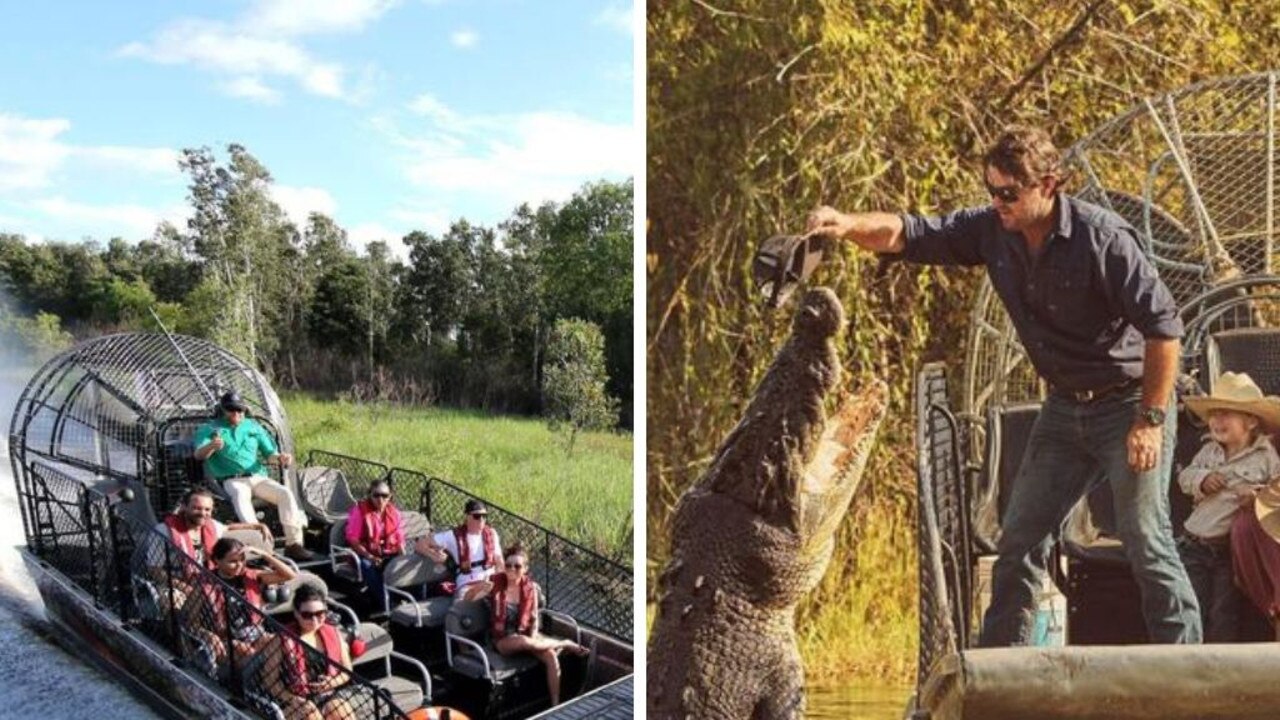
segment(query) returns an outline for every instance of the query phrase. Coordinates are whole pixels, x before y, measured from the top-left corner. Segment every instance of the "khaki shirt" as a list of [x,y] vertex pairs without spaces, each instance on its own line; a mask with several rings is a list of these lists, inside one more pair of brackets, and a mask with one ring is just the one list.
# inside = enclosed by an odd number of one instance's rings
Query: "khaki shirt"
[[[1262,487],[1272,478],[1280,477],[1280,456],[1265,435],[1260,435],[1254,443],[1229,460],[1222,445],[1214,441],[1207,442],[1189,464],[1178,476],[1178,482],[1183,491],[1194,498],[1195,507],[1183,526],[1189,533],[1202,538],[1218,538],[1228,534],[1236,511],[1253,496],[1247,490]],[[1204,478],[1215,471],[1227,477],[1227,488],[1206,497],[1200,488]]]

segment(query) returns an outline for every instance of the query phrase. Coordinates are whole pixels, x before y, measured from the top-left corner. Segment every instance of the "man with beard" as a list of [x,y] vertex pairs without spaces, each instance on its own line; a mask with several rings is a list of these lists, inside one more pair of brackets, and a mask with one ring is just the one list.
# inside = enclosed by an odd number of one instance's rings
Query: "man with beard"
[[1061,156],[1044,130],[1014,126],[1006,130],[983,156],[984,180],[993,204],[936,217],[875,212],[849,214],[821,206],[809,217],[809,237],[850,241],[867,250],[923,264],[985,266],[1034,368],[1049,384],[1049,393],[1033,429],[1004,515],[993,574],[993,599],[984,619],[980,642],[987,647],[1030,643],[1036,596],[1043,584],[1047,553],[1054,535],[1075,503],[1099,482],[1110,482],[1119,535],[1142,596],[1142,609],[1151,640],[1158,643],[1199,643],[1202,633],[1197,601],[1173,541],[1168,495],[1175,430],[1172,396],[1183,329],[1172,296],[1141,249],[1136,231],[1117,214],[1064,193]]

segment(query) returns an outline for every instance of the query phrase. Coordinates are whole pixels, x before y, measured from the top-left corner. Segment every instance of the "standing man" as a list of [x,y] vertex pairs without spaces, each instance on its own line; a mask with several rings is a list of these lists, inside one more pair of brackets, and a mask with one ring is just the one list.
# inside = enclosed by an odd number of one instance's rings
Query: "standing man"
[[1044,130],[1015,126],[1007,129],[984,156],[984,176],[993,205],[933,217],[875,212],[848,214],[824,206],[809,216],[810,236],[852,241],[864,249],[923,264],[985,266],[1034,367],[1051,388],[1034,427],[1004,515],[993,577],[993,600],[984,618],[981,641],[987,647],[1030,643],[1036,594],[1042,586],[1050,541],[1072,507],[1098,482],[1110,482],[1120,538],[1142,595],[1142,608],[1150,639],[1160,643],[1198,643],[1202,634],[1198,605],[1173,540],[1167,494],[1176,426],[1171,401],[1183,329],[1172,297],[1139,247],[1135,230],[1117,214],[1061,192],[1061,156]]
[[208,473],[224,487],[241,521],[250,522],[256,517],[251,500],[255,496],[277,505],[286,544],[285,555],[296,561],[310,561],[316,556],[304,548],[302,531],[308,522],[291,491],[284,485],[269,478],[262,462],[288,468],[292,461],[291,454],[279,452],[270,434],[257,422],[247,417],[248,407],[236,392],[227,392],[220,400],[218,417],[197,429],[194,439],[195,446],[194,457],[205,463]]

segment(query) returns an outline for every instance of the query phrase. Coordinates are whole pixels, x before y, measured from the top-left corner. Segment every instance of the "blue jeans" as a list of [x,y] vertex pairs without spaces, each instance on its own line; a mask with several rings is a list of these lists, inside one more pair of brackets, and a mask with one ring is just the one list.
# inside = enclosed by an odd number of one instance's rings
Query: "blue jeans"
[[1135,394],[1101,399],[1091,403],[1079,403],[1050,394],[1035,423],[1004,515],[992,580],[993,599],[984,619],[980,642],[987,647],[1029,644],[1033,628],[1036,597],[1043,585],[1047,556],[1052,543],[1072,507],[1099,483],[1110,481],[1118,534],[1141,593],[1142,609],[1150,639],[1159,643],[1199,643],[1203,639],[1198,603],[1174,542],[1169,512],[1168,490],[1176,435],[1175,409],[1169,408],[1160,456],[1154,469],[1136,474],[1128,465],[1127,438],[1141,398]]
[[[1183,537],[1177,542],[1180,554],[1202,610],[1205,642],[1237,642],[1239,635],[1238,629],[1242,605],[1245,601],[1242,594],[1235,586],[1230,541],[1208,544],[1189,537]],[[1245,505],[1246,512],[1253,506]]]
[[387,611],[386,602],[386,596],[384,579],[381,570],[368,559],[360,556],[358,560],[364,582],[369,591],[369,596],[375,610]]

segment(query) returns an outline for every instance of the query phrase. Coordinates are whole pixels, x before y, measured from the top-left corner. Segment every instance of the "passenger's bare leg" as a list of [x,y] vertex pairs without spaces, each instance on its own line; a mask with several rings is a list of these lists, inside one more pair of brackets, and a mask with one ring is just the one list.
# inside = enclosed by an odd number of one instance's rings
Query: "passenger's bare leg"
[[513,634],[502,638],[495,644],[501,654],[508,655],[523,652],[536,653],[547,650],[554,651],[569,649],[577,654],[581,654],[579,645],[571,640],[552,638],[544,635],[528,636]]
[[314,704],[305,698],[294,695],[289,698],[283,709],[284,715],[289,720],[324,720],[319,711]]
[[355,711],[345,699],[334,698],[324,705],[324,720],[356,720],[357,716]]
[[554,650],[548,649],[535,653],[536,657],[546,666],[547,683],[550,695],[551,705],[555,706],[559,704],[561,671],[558,660],[558,655]]

